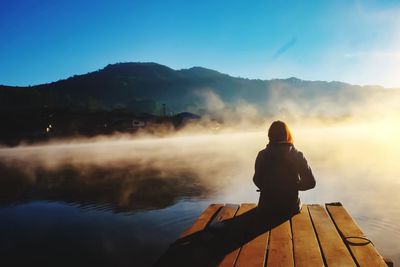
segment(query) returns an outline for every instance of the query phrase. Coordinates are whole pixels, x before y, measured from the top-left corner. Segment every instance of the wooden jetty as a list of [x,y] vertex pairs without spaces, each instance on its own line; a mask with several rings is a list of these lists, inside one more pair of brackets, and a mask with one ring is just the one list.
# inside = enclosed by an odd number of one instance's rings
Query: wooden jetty
[[225,204],[212,204],[202,213],[192,226],[182,233],[181,237],[169,247],[167,251],[158,261],[156,266],[289,266],[387,266],[393,266],[392,262],[383,259],[372,243],[365,235],[345,208],[339,203],[332,203],[323,205],[303,205],[300,213],[285,218],[261,220],[254,216],[259,216],[255,204],[243,204],[239,205]]

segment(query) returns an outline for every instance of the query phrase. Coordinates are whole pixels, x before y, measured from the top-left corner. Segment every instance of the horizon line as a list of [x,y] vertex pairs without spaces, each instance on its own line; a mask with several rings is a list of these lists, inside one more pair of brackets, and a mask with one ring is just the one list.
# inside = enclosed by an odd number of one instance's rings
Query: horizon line
[[355,84],[343,81],[333,80],[320,80],[304,79],[294,76],[289,77],[285,78],[271,78],[267,79],[259,78],[253,78],[238,76],[234,76],[230,74],[222,72],[218,70],[213,69],[201,66],[194,66],[186,68],[173,68],[167,65],[166,65],[152,61],[120,61],[122,62],[110,63],[101,68],[84,73],[78,74],[73,74],[65,78],[61,78],[57,80],[50,81],[37,84],[19,85],[14,85],[0,84],[0,86],[7,87],[12,87],[16,88],[21,87],[21,88],[42,86],[67,80],[76,76],[81,76],[86,75],[97,72],[103,70],[109,66],[112,66],[122,64],[153,64],[165,67],[171,69],[175,71],[189,70],[195,68],[200,68],[209,70],[217,72],[223,75],[228,75],[229,77],[241,79],[266,81],[281,80],[297,79],[298,80],[308,82],[316,82],[337,83],[341,83],[346,84],[351,86],[370,87],[379,87],[383,89],[400,89],[400,87],[386,87],[382,85],[378,84]]

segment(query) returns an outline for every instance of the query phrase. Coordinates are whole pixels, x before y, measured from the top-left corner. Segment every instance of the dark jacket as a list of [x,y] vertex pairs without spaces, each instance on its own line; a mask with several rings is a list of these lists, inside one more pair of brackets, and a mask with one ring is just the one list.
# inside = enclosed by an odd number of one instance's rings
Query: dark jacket
[[270,144],[269,143],[264,150],[260,151],[257,157],[255,165],[255,173],[253,179],[256,186],[260,189],[259,208],[275,212],[298,212],[300,208],[301,203],[298,195],[298,191],[304,191],[315,187],[316,182],[312,172],[302,152],[296,150],[292,144]]

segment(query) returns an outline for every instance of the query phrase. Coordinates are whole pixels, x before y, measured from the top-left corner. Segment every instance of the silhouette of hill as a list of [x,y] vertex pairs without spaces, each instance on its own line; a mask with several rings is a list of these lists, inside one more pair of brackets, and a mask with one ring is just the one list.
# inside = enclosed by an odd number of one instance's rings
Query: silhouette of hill
[[76,75],[67,79],[40,85],[25,87],[0,86],[0,110],[4,111],[59,108],[68,110],[93,111],[119,109],[126,109],[132,112],[160,114],[163,104],[167,105],[168,112],[179,112],[186,111],[199,112],[205,108],[205,101],[198,92],[211,90],[227,104],[234,104],[241,100],[256,106],[263,113],[277,112],[284,107],[275,106],[283,100],[293,101],[311,109],[316,103],[325,102],[335,103],[342,108],[351,102],[362,100],[371,93],[381,93],[385,91],[382,87],[376,86],[365,87],[338,82],[306,81],[295,78],[266,80],[249,79],[234,77],[212,70],[200,67],[178,70],[154,63],[119,63],[106,66],[100,70],[81,75]]

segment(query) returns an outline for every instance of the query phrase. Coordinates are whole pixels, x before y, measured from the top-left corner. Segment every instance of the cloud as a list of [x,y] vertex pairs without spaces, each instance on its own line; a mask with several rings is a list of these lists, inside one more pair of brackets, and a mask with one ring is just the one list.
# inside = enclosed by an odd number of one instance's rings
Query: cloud
[[293,38],[279,48],[274,54],[272,58],[274,59],[278,59],[280,56],[286,52],[296,44],[298,38],[294,37]]

